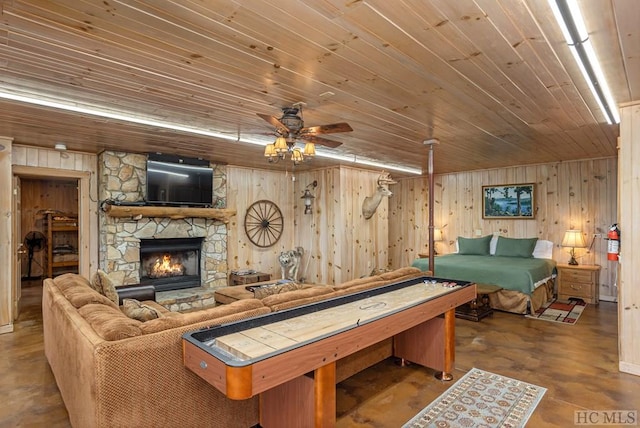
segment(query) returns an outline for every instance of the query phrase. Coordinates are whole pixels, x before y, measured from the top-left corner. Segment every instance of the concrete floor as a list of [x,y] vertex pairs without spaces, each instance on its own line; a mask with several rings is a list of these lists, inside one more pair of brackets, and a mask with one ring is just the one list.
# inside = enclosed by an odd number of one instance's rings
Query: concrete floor
[[[456,319],[456,359],[455,380],[474,367],[542,386],[548,390],[529,421],[529,427],[573,427],[575,411],[596,410],[640,410],[640,377],[619,373],[617,357],[617,304],[602,302],[599,306],[589,305],[576,325],[564,325],[528,319],[520,315],[497,312],[479,322]],[[23,287],[22,312],[15,325],[14,333],[0,335],[0,347],[4,358],[0,359],[0,427],[69,427],[67,414],[43,353],[40,300],[41,286]],[[338,427],[399,427],[447,389],[452,383],[443,383],[433,378],[433,371],[416,365],[400,367],[395,359],[390,358],[348,379],[337,386]]]

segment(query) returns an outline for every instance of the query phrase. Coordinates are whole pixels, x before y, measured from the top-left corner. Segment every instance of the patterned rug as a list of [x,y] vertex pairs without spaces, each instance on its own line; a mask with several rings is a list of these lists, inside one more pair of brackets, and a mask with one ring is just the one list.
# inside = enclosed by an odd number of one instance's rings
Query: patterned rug
[[403,426],[403,428],[446,427],[474,427],[478,428],[503,427],[511,428],[524,427],[527,421],[547,389],[478,369],[473,368],[439,397]]
[[534,315],[526,315],[527,318],[538,319],[572,325],[575,324],[587,305],[582,299],[571,299],[568,301],[555,300],[539,308]]

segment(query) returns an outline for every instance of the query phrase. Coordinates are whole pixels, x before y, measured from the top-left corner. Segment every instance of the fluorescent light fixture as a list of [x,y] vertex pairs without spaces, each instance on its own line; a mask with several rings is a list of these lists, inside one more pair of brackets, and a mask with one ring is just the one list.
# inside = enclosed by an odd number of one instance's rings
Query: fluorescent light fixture
[[578,5],[576,0],[548,0],[550,6],[574,57],[589,87],[603,112],[609,124],[619,123],[620,119],[616,103],[611,93],[592,45]]
[[[198,135],[262,146],[273,143],[264,139],[240,138],[236,135],[231,135],[205,129],[192,127],[166,122],[151,118],[133,115],[129,113],[106,110],[93,106],[82,106],[75,102],[46,99],[30,95],[25,95],[9,92],[5,89],[0,91],[0,98],[68,111],[117,120],[160,128],[167,129]],[[359,164],[414,174],[421,175],[422,171],[418,169],[396,165],[391,165],[352,155],[348,156],[324,152],[316,149],[316,156],[347,162]]]

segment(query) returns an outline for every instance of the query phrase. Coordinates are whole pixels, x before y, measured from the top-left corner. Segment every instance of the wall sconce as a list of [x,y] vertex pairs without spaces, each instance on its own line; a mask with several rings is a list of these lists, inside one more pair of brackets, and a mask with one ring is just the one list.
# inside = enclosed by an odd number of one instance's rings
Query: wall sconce
[[313,182],[306,186],[306,189],[305,189],[302,197],[300,198],[304,200],[305,209],[304,210],[304,214],[312,214],[312,205],[313,199],[316,197],[310,192],[309,187],[317,188],[317,181],[314,180]]
[[571,248],[570,252],[571,258],[568,264],[571,265],[579,265],[575,257],[575,248],[582,248],[587,247],[583,236],[581,230],[566,230],[561,246]]
[[67,149],[66,144],[59,142],[54,144],[54,149],[60,152],[61,159],[62,158],[67,159],[69,156],[67,152],[66,154]]

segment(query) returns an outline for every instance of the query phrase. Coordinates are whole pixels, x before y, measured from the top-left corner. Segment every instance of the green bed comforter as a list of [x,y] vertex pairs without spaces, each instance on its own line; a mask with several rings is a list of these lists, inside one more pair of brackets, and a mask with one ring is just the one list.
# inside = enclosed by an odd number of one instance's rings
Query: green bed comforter
[[[469,281],[480,283],[497,285],[509,290],[515,290],[530,295],[533,291],[536,283],[551,276],[554,272],[556,264],[554,260],[548,259],[471,255],[448,254],[434,258],[434,276],[449,279]],[[429,270],[429,258],[418,258],[411,265],[425,271]]]

